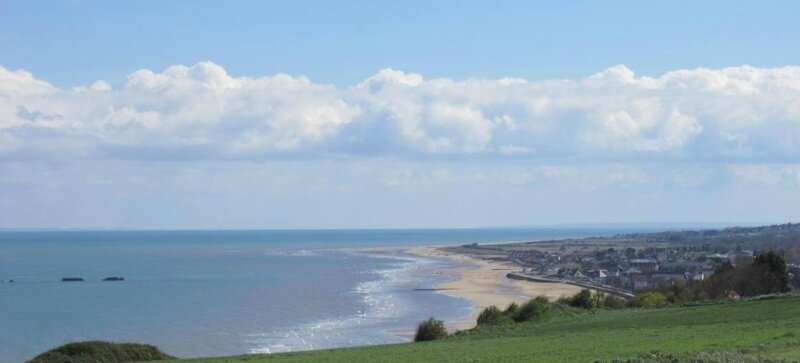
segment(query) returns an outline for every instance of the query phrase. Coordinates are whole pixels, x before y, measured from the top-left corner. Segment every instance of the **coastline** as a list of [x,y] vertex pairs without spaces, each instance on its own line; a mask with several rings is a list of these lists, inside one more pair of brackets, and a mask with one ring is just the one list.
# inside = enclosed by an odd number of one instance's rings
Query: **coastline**
[[520,304],[524,303],[538,296],[544,296],[551,300],[567,295],[573,295],[582,289],[578,287],[561,283],[544,283],[509,279],[505,275],[520,268],[507,262],[479,259],[467,255],[449,252],[435,246],[429,247],[411,247],[399,249],[403,253],[424,257],[443,258],[456,262],[452,266],[424,271],[426,273],[450,276],[453,280],[439,283],[435,286],[438,291],[447,295],[468,300],[474,305],[472,311],[468,316],[464,316],[454,321],[446,321],[446,327],[451,331],[471,329],[476,326],[476,319],[482,310],[493,305],[503,309],[513,302]]

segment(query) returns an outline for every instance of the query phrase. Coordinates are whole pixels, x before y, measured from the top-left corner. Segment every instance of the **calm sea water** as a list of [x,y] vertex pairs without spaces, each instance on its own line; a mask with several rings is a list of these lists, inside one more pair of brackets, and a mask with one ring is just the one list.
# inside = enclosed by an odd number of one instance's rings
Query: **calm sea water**
[[[420,269],[444,266],[452,262],[397,254],[382,255],[363,251],[375,247],[460,244],[475,242],[515,241],[613,234],[632,230],[590,229],[457,229],[449,230],[315,230],[267,231],[70,231],[0,232],[0,280],[14,279],[14,283],[0,283],[0,362],[22,362],[49,348],[71,341],[96,339],[150,343],[173,355],[189,357],[284,351],[401,342],[418,321],[430,316],[452,321],[470,313],[470,302],[434,292],[413,290],[432,287],[446,277],[420,273]],[[125,282],[100,282],[106,276],[124,276]],[[61,282],[61,277],[83,277],[85,282]]]

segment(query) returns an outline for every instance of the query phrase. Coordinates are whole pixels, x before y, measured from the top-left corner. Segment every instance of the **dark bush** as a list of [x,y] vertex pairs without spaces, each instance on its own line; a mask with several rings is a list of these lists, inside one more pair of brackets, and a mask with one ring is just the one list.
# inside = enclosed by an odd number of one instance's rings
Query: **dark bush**
[[550,310],[550,304],[547,298],[540,296],[521,306],[513,318],[515,322],[521,322],[539,320],[543,318]]
[[428,341],[440,339],[447,337],[447,332],[445,327],[443,321],[435,319],[432,317],[428,319],[421,322],[418,326],[416,334],[414,340],[416,342],[424,341]]
[[512,302],[503,312],[504,315],[508,317],[512,317],[516,314],[519,309],[519,306],[514,302]]
[[477,319],[477,326],[492,325],[497,325],[506,323],[513,322],[509,317],[504,315],[500,309],[495,306],[490,306],[481,312]]
[[167,360],[175,358],[162,352],[157,348],[150,345],[127,343],[115,343],[100,341],[89,341],[83,342],[71,343],[52,349],[33,358],[27,363],[105,363],[122,362],[145,361]]
[[569,302],[569,305],[576,307],[587,309],[591,309],[595,308],[595,302],[592,296],[591,290],[587,289],[583,289],[571,298]]
[[752,274],[756,276],[755,279],[759,281],[760,289],[758,289],[756,294],[761,294],[784,293],[790,291],[790,280],[785,261],[783,257],[773,250],[756,257],[751,266],[753,270]]

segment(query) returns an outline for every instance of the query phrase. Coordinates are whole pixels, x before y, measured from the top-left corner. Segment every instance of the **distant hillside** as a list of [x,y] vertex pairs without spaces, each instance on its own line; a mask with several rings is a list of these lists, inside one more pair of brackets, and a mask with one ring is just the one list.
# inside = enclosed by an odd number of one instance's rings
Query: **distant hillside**
[[800,248],[800,222],[776,225],[751,227],[734,227],[719,229],[688,230],[647,233],[636,233],[620,234],[604,237],[573,238],[567,239],[491,245],[497,247],[531,244],[544,244],[551,243],[584,245],[603,244],[634,245],[659,244],[692,245],[696,246],[707,245],[717,247],[737,247],[760,250],[785,250],[791,248]]
[[684,231],[672,231],[653,233],[639,233],[618,235],[610,238],[630,238],[648,242],[697,243],[726,244],[750,244],[754,243],[765,244],[772,244],[777,246],[800,243],[800,223],[790,223],[786,224],[751,227],[733,227],[721,229],[688,230]]
[[224,363],[241,362],[359,362],[368,361],[393,362],[584,362],[621,360],[635,362],[725,361],[730,362],[762,362],[797,361],[800,357],[800,296],[792,296],[748,301],[656,309],[644,309],[600,311],[594,314],[585,313],[575,317],[566,316],[543,323],[524,323],[488,328],[440,341],[256,356],[243,356],[190,360],[194,362]]

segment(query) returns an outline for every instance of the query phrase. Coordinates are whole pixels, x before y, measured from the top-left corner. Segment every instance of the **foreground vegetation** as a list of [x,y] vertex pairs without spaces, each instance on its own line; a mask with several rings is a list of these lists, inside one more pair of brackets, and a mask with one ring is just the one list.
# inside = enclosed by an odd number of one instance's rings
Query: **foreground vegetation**
[[674,306],[656,309],[587,310],[558,305],[542,315],[544,318],[505,324],[487,325],[440,340],[427,342],[266,355],[255,355],[191,360],[195,362],[339,362],[373,361],[384,362],[511,362],[526,361],[549,362],[592,362],[596,361],[639,362],[681,362],[688,361],[721,362],[800,361],[800,296],[785,296],[734,302],[722,302],[688,306]]
[[174,358],[164,353],[157,348],[150,345],[127,343],[113,343],[98,341],[86,341],[88,342],[70,343],[48,351],[30,360],[28,363],[100,363],[119,362],[152,361],[171,359]]

